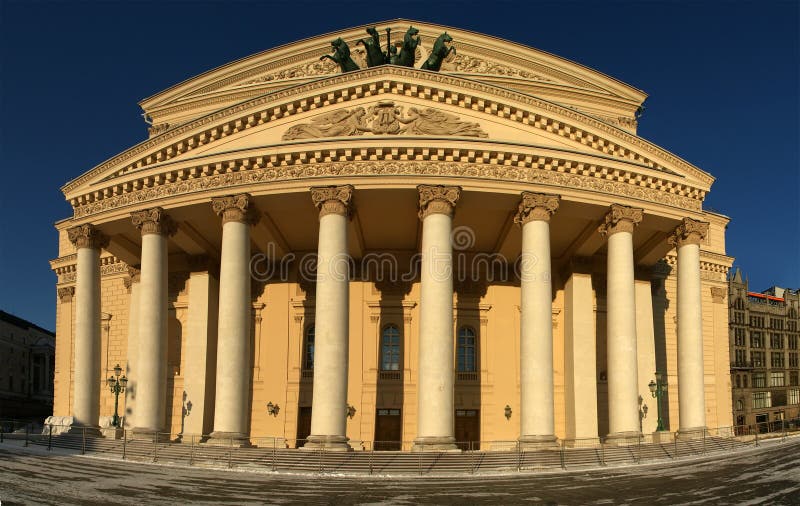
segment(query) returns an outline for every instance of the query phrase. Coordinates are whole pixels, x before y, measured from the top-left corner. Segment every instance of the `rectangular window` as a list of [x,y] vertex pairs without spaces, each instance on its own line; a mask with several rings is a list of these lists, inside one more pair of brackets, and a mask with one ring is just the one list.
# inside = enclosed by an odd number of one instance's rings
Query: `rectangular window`
[[789,389],[787,392],[787,405],[795,405],[800,404],[800,389]]
[[473,329],[465,326],[460,328],[457,337],[457,372],[474,372],[477,370],[476,365],[476,336]]
[[735,345],[738,346],[745,346],[745,329],[743,328],[735,328],[734,331],[735,341]]
[[800,385],[800,380],[798,371],[790,371],[789,374],[789,385],[792,386],[796,386]]
[[785,386],[785,377],[784,372],[770,372],[770,387],[780,387]]
[[400,371],[400,357],[401,359],[400,349],[401,345],[399,328],[394,325],[389,325],[384,328],[382,333],[381,354],[381,371]]
[[738,349],[736,350],[735,351],[735,365],[741,367],[746,366],[746,350]]
[[764,347],[764,343],[761,332],[751,332],[751,347],[754,348],[762,348]]
[[790,331],[797,331],[797,322],[795,321],[791,321],[791,320],[787,322],[787,329]]
[[753,367],[765,367],[766,365],[765,356],[765,352],[751,351],[751,360]]
[[789,349],[798,349],[798,339],[797,335],[789,335],[788,340],[788,345]]
[[761,373],[753,373],[752,384],[753,388],[766,388],[766,376],[763,372]]
[[791,352],[787,355],[789,355],[789,367],[792,368],[797,368],[798,366],[798,353],[794,352],[795,353]]
[[755,409],[763,408],[767,408],[771,407],[771,397],[770,392],[752,392],[752,407]]
[[784,355],[782,352],[771,352],[771,367],[776,368],[782,368],[785,366]]
[[783,338],[782,334],[776,333],[772,333],[771,335],[770,344],[771,348],[776,349],[783,349]]
[[770,327],[773,329],[782,330],[783,328],[783,320],[781,319],[771,318],[770,321]]

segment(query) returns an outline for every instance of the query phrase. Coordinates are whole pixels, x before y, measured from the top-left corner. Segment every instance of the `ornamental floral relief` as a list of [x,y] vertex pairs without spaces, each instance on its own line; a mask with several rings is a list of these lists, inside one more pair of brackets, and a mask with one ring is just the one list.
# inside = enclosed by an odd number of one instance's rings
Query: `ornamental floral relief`
[[489,135],[476,123],[462,121],[459,116],[453,115],[434,108],[421,108],[411,107],[404,113],[404,106],[397,106],[393,101],[383,100],[368,108],[361,107],[342,109],[316,117],[309,123],[294,125],[287,130],[282,137],[283,140],[292,140],[316,138],[348,136],[358,136],[368,133],[379,135],[448,135],[485,138]]

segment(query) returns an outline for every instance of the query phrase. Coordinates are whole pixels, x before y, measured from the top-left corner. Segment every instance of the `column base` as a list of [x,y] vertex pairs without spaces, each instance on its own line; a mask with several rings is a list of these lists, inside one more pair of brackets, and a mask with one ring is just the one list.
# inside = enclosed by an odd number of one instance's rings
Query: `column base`
[[316,450],[339,451],[346,452],[354,450],[348,443],[349,439],[345,436],[331,435],[310,435],[307,439],[306,444],[299,449],[302,450]]
[[518,440],[520,450],[556,450],[560,449],[557,438],[553,435],[523,435]]
[[217,431],[213,431],[204,443],[205,444],[211,446],[220,446],[244,448],[253,446],[246,434],[238,432]]
[[704,437],[708,428],[704,426],[699,427],[685,428],[679,428],[677,435],[678,439],[699,439]]
[[414,444],[411,449],[412,452],[427,452],[436,451],[459,452],[461,451],[455,443],[455,438],[451,436],[430,436],[428,437],[419,437],[414,440]]
[[640,431],[627,431],[623,432],[619,432],[606,435],[605,444],[619,446],[626,446],[637,445],[641,441],[642,435]]
[[656,431],[652,433],[652,438],[654,443],[669,443],[673,442],[675,438],[675,434],[669,431]]
[[95,425],[94,426],[78,424],[71,424],[69,429],[61,434],[78,435],[82,435],[84,434],[89,437],[103,437],[99,426]]
[[599,437],[593,436],[588,436],[584,437],[567,438],[561,441],[561,445],[568,448],[591,448],[600,446],[601,442]]

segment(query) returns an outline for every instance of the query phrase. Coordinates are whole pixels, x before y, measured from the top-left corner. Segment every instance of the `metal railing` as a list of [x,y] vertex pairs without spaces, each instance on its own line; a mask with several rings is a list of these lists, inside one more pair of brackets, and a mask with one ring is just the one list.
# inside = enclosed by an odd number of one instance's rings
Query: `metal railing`
[[279,472],[331,473],[397,475],[474,474],[484,472],[531,472],[560,469],[564,470],[639,463],[732,451],[759,445],[765,438],[778,438],[783,442],[790,433],[800,433],[800,429],[789,432],[789,424],[780,423],[765,427],[773,431],[761,432],[766,428],[755,425],[716,428],[689,435],[667,432],[643,435],[621,441],[609,442],[602,438],[560,440],[548,446],[534,446],[514,440],[472,441],[458,443],[459,450],[450,451],[414,447],[413,441],[349,441],[353,451],[302,448],[306,441],[276,437],[252,437],[246,440],[230,438],[214,439],[207,435],[187,435],[171,433],[137,433],[124,429],[100,429],[45,425],[43,429],[34,430],[31,423],[12,420],[0,420],[0,444],[10,439],[23,440],[25,446],[36,445],[49,449],[60,448],[91,454],[143,462],[165,462],[190,466],[264,469]]

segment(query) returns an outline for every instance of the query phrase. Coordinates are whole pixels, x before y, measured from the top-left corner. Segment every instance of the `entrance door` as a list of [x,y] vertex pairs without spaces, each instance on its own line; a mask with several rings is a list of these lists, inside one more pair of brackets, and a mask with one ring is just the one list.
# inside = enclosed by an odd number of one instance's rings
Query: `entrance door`
[[297,428],[297,435],[296,448],[302,447],[310,434],[312,407],[300,407],[299,410]]
[[478,450],[480,439],[480,423],[479,410],[456,410],[455,417],[455,437],[457,446],[462,450]]
[[397,451],[401,450],[402,434],[402,418],[400,409],[377,409],[376,416],[374,450],[379,451]]
[[768,422],[768,414],[756,414],[756,420],[757,428],[759,433],[765,433],[769,431]]

